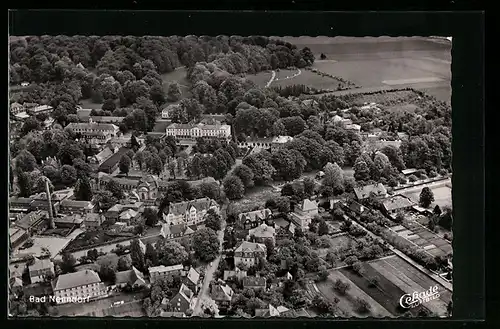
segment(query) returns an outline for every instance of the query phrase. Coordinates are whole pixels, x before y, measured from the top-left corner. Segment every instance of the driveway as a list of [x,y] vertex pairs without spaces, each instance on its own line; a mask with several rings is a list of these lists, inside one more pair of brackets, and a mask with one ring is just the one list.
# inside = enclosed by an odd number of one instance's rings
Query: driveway
[[195,307],[193,311],[193,316],[197,316],[202,315],[203,311],[201,307],[203,301],[211,299],[209,292],[209,286],[214,276],[214,274],[218,267],[219,263],[221,259],[222,247],[223,240],[226,223],[225,216],[226,218],[226,207],[225,205],[221,207],[222,228],[218,231],[219,247],[219,255],[206,267],[204,279],[202,287],[198,295],[198,300]]

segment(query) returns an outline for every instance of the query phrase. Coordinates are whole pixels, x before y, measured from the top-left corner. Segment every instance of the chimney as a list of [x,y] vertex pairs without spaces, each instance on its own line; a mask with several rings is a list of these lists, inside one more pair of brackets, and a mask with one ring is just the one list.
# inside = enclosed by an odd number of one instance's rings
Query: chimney
[[49,180],[47,178],[45,181],[45,184],[47,199],[49,207],[49,227],[52,229],[56,228],[55,227],[53,213],[51,196],[49,184]]

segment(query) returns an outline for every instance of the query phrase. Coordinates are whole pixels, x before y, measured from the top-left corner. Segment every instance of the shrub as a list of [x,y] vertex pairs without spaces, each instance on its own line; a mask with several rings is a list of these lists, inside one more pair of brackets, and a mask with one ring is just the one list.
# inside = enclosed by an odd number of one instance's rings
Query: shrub
[[352,266],[352,268],[357,274],[362,275],[364,272],[362,265],[362,263],[358,261],[359,262],[354,263]]
[[372,277],[367,281],[369,282],[369,286],[372,287],[376,287],[378,283],[378,279],[376,277]]
[[356,307],[359,313],[366,313],[370,311],[371,307],[371,305],[365,300],[359,297],[357,297],[356,300]]
[[426,174],[421,174],[420,177],[420,179],[424,180],[429,178],[428,177]]
[[350,284],[339,279],[337,279],[334,284],[333,289],[337,291],[339,294],[343,295],[347,294],[346,293],[350,288]]
[[443,169],[440,170],[439,173],[441,176],[444,176],[448,174],[448,171],[447,170],[443,168]]
[[414,175],[410,175],[408,178],[408,179],[410,182],[414,182],[418,180],[418,178]]
[[429,177],[431,178],[435,178],[437,176],[437,172],[433,170],[429,172]]

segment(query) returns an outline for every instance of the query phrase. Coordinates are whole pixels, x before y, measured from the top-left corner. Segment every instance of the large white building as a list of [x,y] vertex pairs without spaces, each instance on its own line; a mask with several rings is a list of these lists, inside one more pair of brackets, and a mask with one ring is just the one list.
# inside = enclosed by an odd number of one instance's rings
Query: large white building
[[213,209],[218,215],[219,211],[219,206],[216,201],[208,198],[202,198],[198,199],[169,204],[168,214],[163,214],[163,218],[165,222],[169,225],[177,225],[179,224],[194,225],[202,223],[205,219],[205,215],[207,214],[208,210]]
[[260,258],[266,259],[267,254],[267,249],[265,244],[249,242],[244,240],[241,245],[235,250],[234,257],[234,262],[235,266],[242,264],[248,267],[254,266],[254,265],[258,264]]
[[119,127],[113,124],[105,123],[95,123],[90,119],[88,123],[71,123],[66,126],[66,128],[69,128],[73,131],[82,135],[86,139],[93,143],[100,144],[104,144],[111,140],[111,138],[116,137],[119,132]]
[[93,299],[106,296],[107,294],[106,288],[96,272],[91,270],[85,270],[61,275],[53,282],[53,291],[56,298],[56,303],[61,304],[75,302],[84,302]]
[[178,139],[190,140],[194,140],[201,137],[205,138],[220,139],[231,139],[231,127],[228,125],[220,124],[212,125],[204,124],[200,123],[195,125],[191,124],[181,124],[173,123],[166,128],[166,136],[173,136]]

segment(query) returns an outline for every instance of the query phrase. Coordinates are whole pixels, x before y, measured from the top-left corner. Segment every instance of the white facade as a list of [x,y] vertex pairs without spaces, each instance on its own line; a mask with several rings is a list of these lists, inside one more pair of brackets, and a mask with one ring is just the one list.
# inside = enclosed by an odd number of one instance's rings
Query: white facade
[[202,137],[205,138],[212,138],[229,139],[231,136],[231,127],[228,125],[208,125],[200,124],[196,125],[182,124],[171,124],[166,129],[166,135],[175,137],[181,139],[194,139]]

